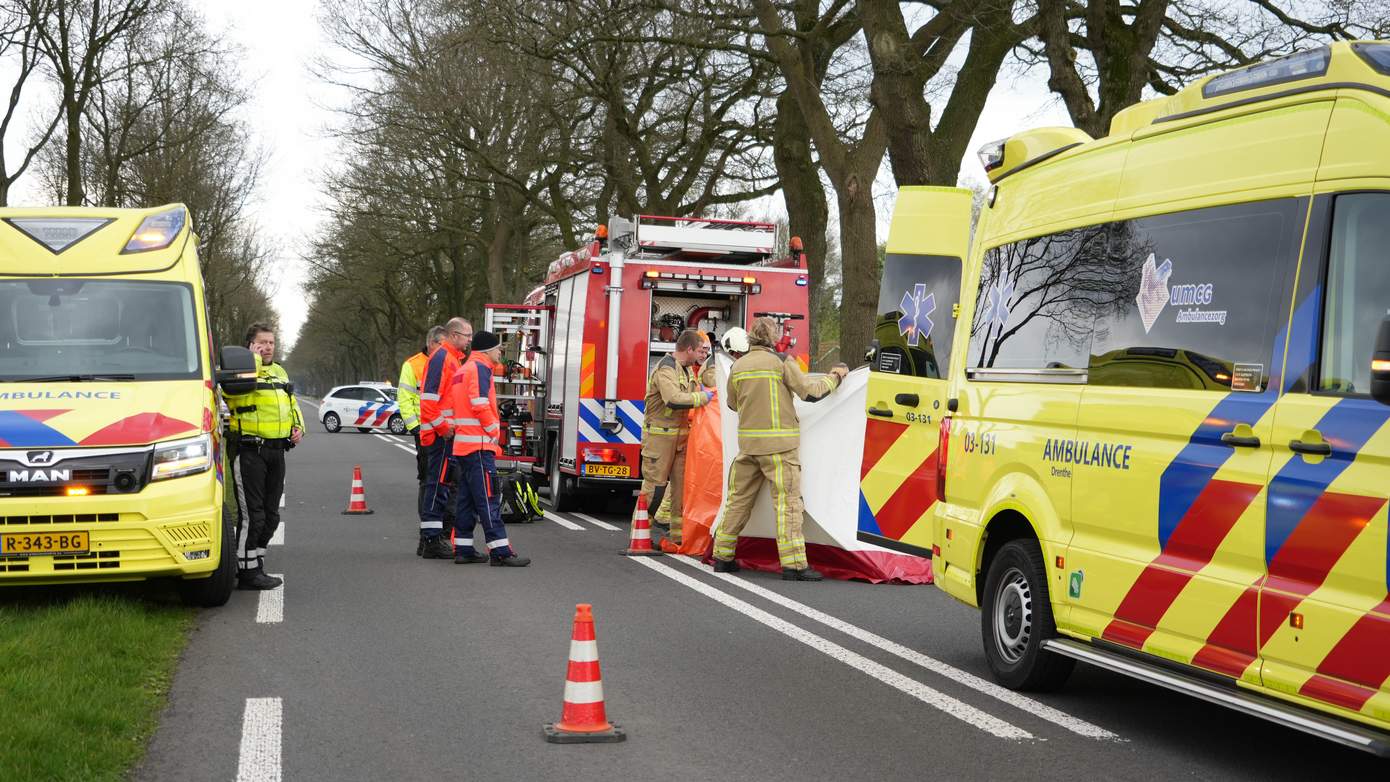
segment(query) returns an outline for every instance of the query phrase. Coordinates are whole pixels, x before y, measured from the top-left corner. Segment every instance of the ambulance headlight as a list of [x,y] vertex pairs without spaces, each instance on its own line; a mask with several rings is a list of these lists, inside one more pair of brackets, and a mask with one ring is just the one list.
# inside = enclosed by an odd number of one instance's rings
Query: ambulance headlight
[[988,143],[981,147],[978,152],[979,159],[986,172],[991,172],[1003,165],[1005,154],[1006,139]]
[[130,239],[122,252],[131,253],[163,249],[169,246],[182,230],[186,222],[186,213],[184,207],[177,207],[151,215],[145,218]]
[[161,443],[155,447],[153,455],[153,466],[151,480],[155,481],[194,474],[206,471],[212,466],[210,434],[204,434],[197,437]]

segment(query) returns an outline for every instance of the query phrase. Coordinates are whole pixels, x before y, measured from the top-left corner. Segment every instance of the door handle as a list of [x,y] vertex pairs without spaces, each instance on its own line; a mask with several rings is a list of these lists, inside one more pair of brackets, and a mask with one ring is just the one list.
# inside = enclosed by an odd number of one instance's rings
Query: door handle
[[1301,440],[1294,440],[1289,442],[1289,448],[1298,453],[1308,455],[1327,456],[1331,455],[1332,451],[1331,445],[1325,442],[1311,443]]
[[1238,435],[1234,432],[1227,432],[1222,434],[1221,441],[1226,444],[1236,447],[1250,447],[1257,448],[1261,446],[1261,439],[1257,436],[1244,436]]
[[867,409],[867,412],[871,415],[888,418],[892,418],[894,415],[893,411],[889,409],[880,408],[876,406]]
[[895,402],[900,405],[912,407],[917,407],[920,402],[919,394],[914,393],[900,393],[895,396]]

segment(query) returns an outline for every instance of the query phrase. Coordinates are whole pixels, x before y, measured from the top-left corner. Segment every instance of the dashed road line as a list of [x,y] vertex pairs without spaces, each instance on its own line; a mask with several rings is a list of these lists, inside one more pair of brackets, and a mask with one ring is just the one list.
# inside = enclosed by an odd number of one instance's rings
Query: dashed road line
[[[273,589],[259,591],[256,622],[266,624],[283,622],[284,597],[284,584]],[[270,574],[283,580],[283,574]]]
[[277,527],[270,541],[270,545],[284,545],[285,525],[282,521]]
[[286,497],[284,493],[282,493],[279,499],[278,507],[282,509],[286,507]]
[[730,574],[714,573],[711,567],[689,558],[677,556],[675,560],[752,593],[914,664],[1080,735],[1089,738],[1119,741],[1117,734],[1061,711],[1022,694],[1003,687],[832,616],[780,594]]
[[387,443],[412,455],[416,455],[416,450],[412,447],[404,444],[389,436],[379,433],[373,432],[372,434],[376,437]]
[[247,698],[244,709],[237,778],[237,782],[282,782],[282,730],[283,706],[281,698]]
[[600,520],[588,515],[575,512],[571,512],[570,515],[583,521],[586,521],[602,529],[610,531],[622,531],[621,527]]
[[543,511],[544,517],[568,529],[573,530],[582,531],[585,529],[582,525],[572,522],[557,515],[549,511]]
[[764,625],[852,667],[867,675],[976,728],[1000,738],[1016,740],[1035,739],[1031,733],[859,654],[780,618],[668,566],[647,558],[633,557],[633,561],[712,599]]

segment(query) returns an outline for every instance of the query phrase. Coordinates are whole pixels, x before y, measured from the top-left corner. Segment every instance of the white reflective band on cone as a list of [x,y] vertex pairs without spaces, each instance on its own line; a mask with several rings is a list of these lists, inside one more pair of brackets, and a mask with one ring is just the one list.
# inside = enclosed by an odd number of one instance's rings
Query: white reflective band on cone
[[631,539],[636,540],[650,540],[650,530],[646,528],[637,528],[632,531]]
[[598,657],[596,641],[578,641],[576,640],[571,642],[571,646],[569,660],[572,662],[594,662],[598,661]]
[[566,681],[564,696],[564,701],[569,703],[580,704],[598,703],[603,701],[602,685],[601,681],[589,682],[578,682]]
[[351,487],[354,489],[360,489],[364,487],[363,481],[355,479],[352,482]]
[[487,546],[489,550],[492,550],[509,545],[509,541],[506,537],[495,541],[488,542]]

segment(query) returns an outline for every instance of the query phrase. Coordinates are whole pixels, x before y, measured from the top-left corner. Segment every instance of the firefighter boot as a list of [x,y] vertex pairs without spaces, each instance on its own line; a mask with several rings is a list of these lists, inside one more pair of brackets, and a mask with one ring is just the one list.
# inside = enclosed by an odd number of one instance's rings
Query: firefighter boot
[[713,571],[717,573],[731,573],[738,572],[740,569],[735,560],[727,560],[714,559]]
[[819,572],[808,567],[803,569],[782,568],[782,579],[794,581],[823,581],[823,575]]
[[423,558],[428,559],[436,559],[453,560],[454,556],[453,547],[447,539],[441,535],[428,539],[425,543],[422,554]]
[[466,554],[461,552],[454,555],[454,564],[479,564],[489,562],[489,556],[480,553]]
[[526,567],[531,563],[531,559],[527,557],[522,557],[514,555],[507,557],[495,557],[490,559],[490,565],[498,567]]

